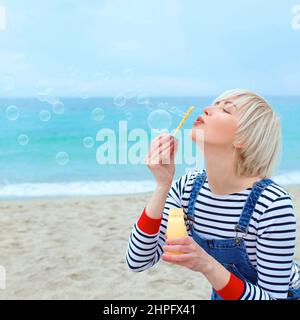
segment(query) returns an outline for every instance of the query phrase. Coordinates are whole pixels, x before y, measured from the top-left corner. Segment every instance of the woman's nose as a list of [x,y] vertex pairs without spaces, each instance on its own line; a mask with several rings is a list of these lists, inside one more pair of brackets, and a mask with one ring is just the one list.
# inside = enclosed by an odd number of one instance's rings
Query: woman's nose
[[203,109],[204,110],[204,114],[207,115],[209,115],[211,111],[211,107],[208,106]]

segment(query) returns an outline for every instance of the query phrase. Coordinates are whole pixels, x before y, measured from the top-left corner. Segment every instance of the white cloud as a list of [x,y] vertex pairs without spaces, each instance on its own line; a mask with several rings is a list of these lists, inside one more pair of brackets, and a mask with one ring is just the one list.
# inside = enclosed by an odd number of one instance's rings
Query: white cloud
[[292,21],[292,28],[295,30],[300,30],[300,5],[295,5],[292,9],[292,14],[294,15]]

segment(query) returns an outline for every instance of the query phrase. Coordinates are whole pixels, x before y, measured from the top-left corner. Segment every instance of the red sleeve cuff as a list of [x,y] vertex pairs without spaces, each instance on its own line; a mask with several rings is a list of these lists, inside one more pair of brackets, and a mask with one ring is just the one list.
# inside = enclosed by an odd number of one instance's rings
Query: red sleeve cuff
[[220,290],[219,291],[215,290],[216,292],[222,299],[227,300],[239,300],[244,292],[245,286],[245,285],[244,281],[237,277],[232,273],[231,272],[230,278],[226,286]]
[[145,207],[137,223],[138,228],[142,231],[147,234],[155,234],[159,231],[162,218],[154,219],[155,218],[150,218],[146,213],[146,209]]

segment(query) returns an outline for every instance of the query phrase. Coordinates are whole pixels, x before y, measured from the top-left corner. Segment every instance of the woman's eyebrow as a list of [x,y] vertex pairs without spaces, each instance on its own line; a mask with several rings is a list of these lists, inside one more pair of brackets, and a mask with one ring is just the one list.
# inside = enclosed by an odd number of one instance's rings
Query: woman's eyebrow
[[229,104],[231,105],[229,107],[233,106],[237,109],[236,110],[238,109],[236,105],[230,100],[220,100],[218,101],[217,101],[213,104],[215,105],[219,105],[220,103],[220,102],[224,101],[225,106],[226,104],[230,105]]
[[230,105],[229,107],[230,107],[234,106],[237,110],[237,106],[232,102],[233,101],[227,100],[223,103],[225,104],[229,104],[227,105],[231,104]]
[[237,107],[231,100],[227,100],[223,103],[228,104],[229,103],[236,107]]

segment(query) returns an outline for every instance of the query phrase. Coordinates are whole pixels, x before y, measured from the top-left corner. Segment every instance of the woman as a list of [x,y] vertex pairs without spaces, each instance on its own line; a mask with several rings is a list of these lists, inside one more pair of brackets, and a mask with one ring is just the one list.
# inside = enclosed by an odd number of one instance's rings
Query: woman
[[[133,271],[140,272],[152,267],[161,257],[166,262],[184,266],[194,271],[202,273],[213,287],[212,299],[262,300],[273,299],[299,299],[299,267],[293,260],[295,247],[296,225],[295,216],[290,195],[285,189],[270,179],[276,166],[281,146],[281,133],[279,120],[268,103],[260,96],[247,90],[236,89],[226,92],[216,99],[211,106],[204,108],[204,115],[197,119],[191,131],[191,137],[204,152],[206,170],[191,171],[172,184],[174,173],[174,158],[178,144],[170,134],[160,135],[153,140],[145,161],[156,180],[157,187],[145,209],[131,232],[126,257],[128,267]],[[188,237],[171,240],[165,238],[168,210],[174,206],[184,209]],[[179,255],[167,254],[172,251],[183,253]]]

